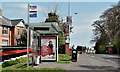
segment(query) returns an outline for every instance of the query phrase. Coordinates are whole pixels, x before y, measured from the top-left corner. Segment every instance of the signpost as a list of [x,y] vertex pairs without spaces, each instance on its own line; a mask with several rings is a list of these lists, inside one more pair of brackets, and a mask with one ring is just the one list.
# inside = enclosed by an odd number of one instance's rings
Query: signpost
[[30,4],[28,4],[28,27],[27,31],[28,29],[27,34],[27,68],[29,68],[29,55],[30,43],[30,29],[29,28],[30,18],[36,18],[37,16],[37,6],[30,6]]

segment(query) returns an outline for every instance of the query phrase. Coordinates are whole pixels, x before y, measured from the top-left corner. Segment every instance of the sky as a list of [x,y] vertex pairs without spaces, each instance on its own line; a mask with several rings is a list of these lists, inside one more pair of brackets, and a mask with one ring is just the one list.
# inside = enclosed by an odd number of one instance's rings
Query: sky
[[[115,2],[110,1],[112,2],[79,2],[75,1],[77,2],[72,2],[70,3],[71,7],[70,14],[72,16],[73,22],[72,24],[73,28],[73,33],[70,34],[71,40],[70,46],[71,45],[75,44],[73,45],[78,46],[76,45],[91,47],[95,45],[93,44],[92,43],[91,45],[90,40],[93,39],[93,33],[92,31],[93,27],[91,26],[95,20],[99,19],[99,17],[102,13],[113,5],[117,4],[117,1]],[[36,13],[38,13],[38,17],[35,19],[30,19],[30,22],[33,23],[44,22],[47,17],[47,13],[52,11],[54,10],[56,5],[58,4],[57,13],[60,16],[59,19],[63,19],[66,20],[66,16],[68,15],[68,2],[52,2],[54,1],[50,2],[6,2],[8,1],[0,3],[0,7],[2,8],[3,12],[3,16],[4,16],[10,19],[20,19],[20,18],[24,19],[27,24],[27,5],[28,3],[32,5],[36,5],[38,8],[37,7],[38,12]],[[78,14],[73,14],[76,13]]]

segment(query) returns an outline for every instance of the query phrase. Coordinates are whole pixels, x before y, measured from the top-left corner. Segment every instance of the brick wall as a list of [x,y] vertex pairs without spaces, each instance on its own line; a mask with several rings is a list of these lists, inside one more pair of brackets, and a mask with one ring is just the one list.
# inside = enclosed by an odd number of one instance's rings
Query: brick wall
[[2,44],[2,26],[0,26],[0,47]]
[[65,46],[65,54],[66,52],[69,56],[69,43],[66,43]]

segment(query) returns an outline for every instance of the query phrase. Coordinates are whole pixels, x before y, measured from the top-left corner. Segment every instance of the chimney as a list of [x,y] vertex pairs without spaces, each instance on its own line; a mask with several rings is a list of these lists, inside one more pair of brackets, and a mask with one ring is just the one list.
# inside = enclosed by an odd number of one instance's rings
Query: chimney
[[0,7],[0,16],[2,16],[2,11]]

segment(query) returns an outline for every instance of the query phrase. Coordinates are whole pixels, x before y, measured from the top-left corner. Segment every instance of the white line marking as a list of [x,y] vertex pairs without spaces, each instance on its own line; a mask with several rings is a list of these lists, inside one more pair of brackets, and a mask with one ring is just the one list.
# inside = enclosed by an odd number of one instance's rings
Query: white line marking
[[95,56],[90,56],[93,57]]
[[108,60],[106,61],[110,61],[112,60]]

